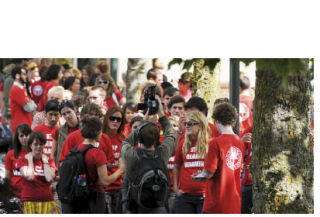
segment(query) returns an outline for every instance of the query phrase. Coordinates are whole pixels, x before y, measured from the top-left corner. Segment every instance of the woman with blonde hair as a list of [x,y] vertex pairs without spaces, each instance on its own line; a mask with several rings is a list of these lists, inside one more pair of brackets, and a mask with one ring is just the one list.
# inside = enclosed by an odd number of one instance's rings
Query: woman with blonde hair
[[121,106],[125,104],[126,103],[126,99],[125,98],[117,87],[112,77],[108,74],[101,74],[96,78],[95,85],[100,86],[104,88],[106,92],[106,96],[105,103],[106,110],[113,106]]
[[184,137],[180,138],[176,151],[175,160],[175,165],[173,171],[173,189],[176,194],[173,213],[201,213],[202,209],[206,184],[205,182],[201,183],[192,180],[192,175],[196,174],[204,168],[204,163],[208,150],[208,145],[210,141],[211,131],[206,118],[201,111],[192,111],[187,114],[185,123],[186,131]]

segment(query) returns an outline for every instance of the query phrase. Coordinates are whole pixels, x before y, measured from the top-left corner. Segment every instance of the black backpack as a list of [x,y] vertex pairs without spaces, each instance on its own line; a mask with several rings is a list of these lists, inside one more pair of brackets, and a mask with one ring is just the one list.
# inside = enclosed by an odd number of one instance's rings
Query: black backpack
[[91,145],[87,145],[86,147],[79,151],[78,147],[74,147],[69,153],[66,158],[63,162],[59,170],[60,178],[57,185],[57,190],[58,196],[61,202],[70,204],[71,203],[76,203],[85,200],[89,194],[89,190],[87,181],[86,176],[86,168],[84,158],[86,151],[95,147]]
[[129,187],[129,204],[131,199],[139,206],[145,209],[152,209],[164,206],[168,199],[170,191],[170,179],[167,167],[161,156],[160,148],[155,149],[155,156],[149,156],[145,153],[143,149],[139,148],[136,150],[138,157],[138,161],[135,172],[136,175],[133,180]]

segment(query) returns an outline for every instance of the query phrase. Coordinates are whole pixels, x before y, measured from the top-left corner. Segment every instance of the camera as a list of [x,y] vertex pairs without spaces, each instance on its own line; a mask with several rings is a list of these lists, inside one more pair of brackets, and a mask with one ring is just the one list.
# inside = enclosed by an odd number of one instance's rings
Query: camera
[[138,103],[137,106],[137,110],[143,110],[143,114],[146,114],[148,109],[149,109],[149,115],[153,115],[157,113],[159,108],[159,103],[156,99],[155,97],[156,91],[156,86],[154,85],[155,86],[151,86],[145,91],[144,96],[144,102],[142,103]]

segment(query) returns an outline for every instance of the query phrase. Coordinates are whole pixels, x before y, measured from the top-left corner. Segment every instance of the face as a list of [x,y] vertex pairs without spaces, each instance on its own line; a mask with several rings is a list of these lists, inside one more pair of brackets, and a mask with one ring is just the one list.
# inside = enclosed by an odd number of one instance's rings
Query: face
[[24,82],[23,83],[27,82],[27,73],[25,69],[21,69],[20,80]]
[[84,69],[82,71],[82,76],[83,80],[85,83],[89,83],[90,79],[88,72]]
[[57,100],[58,102],[62,102],[63,98],[62,95],[61,95],[57,93],[51,93],[49,97],[48,95],[48,100]]
[[46,117],[48,121],[49,126],[52,127],[56,126],[59,120],[59,116],[60,116],[58,111],[49,111],[46,113]]
[[141,123],[140,121],[135,121],[137,122],[134,122],[131,128],[131,131],[133,131],[139,127]]
[[102,88],[105,90],[108,88],[109,82],[110,81],[99,79],[98,82],[98,86],[104,87]]
[[62,66],[58,74],[58,80],[60,81],[63,77],[64,76],[62,72]]
[[163,103],[164,103],[166,107],[167,105],[173,96],[165,95],[163,99]]
[[169,111],[171,115],[175,115],[180,117],[183,116],[184,112],[184,103],[180,102],[181,103],[176,103],[172,105]]
[[30,147],[31,147],[31,151],[33,155],[33,156],[37,157],[41,157],[42,156],[44,144],[42,144],[39,140],[35,139],[34,139]]
[[199,122],[192,120],[191,121],[188,117],[185,122],[186,134],[192,137],[196,138],[199,132],[200,126]]
[[100,95],[100,91],[98,90],[93,90],[89,92],[89,94],[88,99],[90,103],[93,103],[99,106],[103,106],[104,100],[104,98]]
[[80,80],[79,79],[75,79],[75,80],[72,86],[71,87],[71,91],[75,94],[79,92],[80,90]]
[[164,74],[158,73],[156,77],[156,83],[161,86],[161,85],[163,82],[163,75]]
[[170,121],[170,122],[173,127],[173,128],[176,132],[179,131],[179,123],[175,122],[177,121],[171,120]]
[[61,114],[64,119],[65,119],[69,126],[73,126],[76,122],[77,124],[77,120],[76,113],[72,109],[68,107],[64,107],[63,109],[62,107]]
[[126,122],[129,123],[130,123],[132,119],[134,116],[134,112],[132,110],[128,109],[127,108],[125,112]]
[[110,130],[118,130],[121,124],[122,116],[120,112],[116,112],[112,114],[109,118],[108,122],[108,126]]
[[26,135],[22,133],[19,131],[18,130],[19,135],[18,133],[18,139],[20,143],[22,146],[22,147],[26,148],[28,146],[27,142],[28,144],[29,135]]

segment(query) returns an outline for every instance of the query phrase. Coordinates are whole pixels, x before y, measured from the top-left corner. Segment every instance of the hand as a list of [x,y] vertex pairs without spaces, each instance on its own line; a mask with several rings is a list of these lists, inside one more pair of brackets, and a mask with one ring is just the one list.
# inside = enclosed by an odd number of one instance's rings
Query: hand
[[251,141],[252,133],[246,133],[246,135],[245,133],[241,139],[244,143],[251,143]]
[[27,159],[29,161],[33,161],[33,156],[31,152],[29,152],[29,153],[25,155],[25,159]]
[[179,120],[179,131],[181,134],[184,130],[185,128],[185,124],[184,126],[186,119],[185,115],[184,115],[180,117]]
[[42,156],[42,160],[43,164],[48,164],[48,158],[44,153]]
[[155,95],[156,100],[158,101],[159,107],[157,114],[158,114],[159,118],[160,118],[165,115],[163,109],[163,108],[160,97],[157,95]]
[[180,189],[174,189],[175,194],[176,192],[177,197],[179,197],[183,194],[185,193]]

